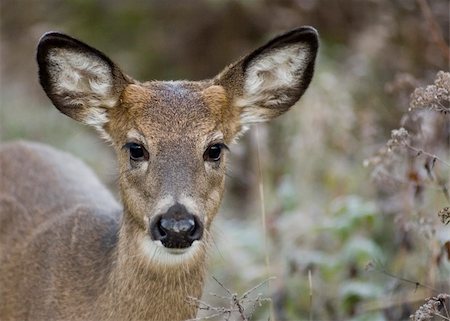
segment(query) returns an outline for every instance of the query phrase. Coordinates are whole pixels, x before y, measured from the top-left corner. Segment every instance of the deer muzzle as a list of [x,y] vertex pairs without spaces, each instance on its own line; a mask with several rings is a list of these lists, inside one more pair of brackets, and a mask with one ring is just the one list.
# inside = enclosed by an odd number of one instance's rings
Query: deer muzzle
[[193,214],[189,213],[183,205],[179,204],[175,204],[168,209],[166,213],[158,215],[153,219],[150,225],[150,236],[155,241],[160,241],[164,247],[171,249],[184,249],[190,247],[194,241],[199,240],[202,238],[204,228],[202,222]]

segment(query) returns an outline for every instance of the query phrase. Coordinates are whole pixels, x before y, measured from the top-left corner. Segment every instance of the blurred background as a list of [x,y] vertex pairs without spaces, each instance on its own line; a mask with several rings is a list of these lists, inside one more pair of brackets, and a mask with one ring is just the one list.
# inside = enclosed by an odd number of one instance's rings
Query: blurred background
[[[430,297],[450,292],[450,226],[445,224],[450,204],[448,194],[450,161],[449,10],[449,0],[190,0],[155,1],[85,0],[1,0],[0,5],[1,30],[0,49],[0,140],[21,139],[41,141],[72,153],[86,161],[115,192],[116,166],[112,149],[99,139],[94,130],[77,123],[57,112],[38,85],[35,47],[41,35],[50,30],[65,32],[103,51],[138,81],[211,78],[227,65],[279,33],[303,25],[312,25],[320,32],[321,44],[315,76],[306,94],[290,112],[269,124],[255,126],[231,150],[232,157],[224,202],[215,224],[215,238],[203,301],[213,307],[231,308],[227,293],[213,277],[233,293],[242,294],[273,275],[275,279],[251,292],[245,305],[246,313],[254,320],[406,320]],[[404,127],[408,130],[406,141],[392,134],[391,130]],[[428,320],[449,320],[447,299],[447,311],[440,311],[445,319],[432,314]],[[202,317],[214,314],[211,310],[202,312]],[[272,305],[262,299],[272,297]],[[223,320],[224,315],[218,315],[214,320]]]

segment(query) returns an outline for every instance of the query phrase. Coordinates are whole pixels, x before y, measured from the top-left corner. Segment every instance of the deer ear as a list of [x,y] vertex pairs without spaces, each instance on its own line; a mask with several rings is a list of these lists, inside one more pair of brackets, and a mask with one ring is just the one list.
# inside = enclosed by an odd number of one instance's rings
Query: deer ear
[[75,39],[61,33],[51,32],[46,34],[40,39],[37,51],[37,60],[39,68],[39,78],[42,87],[55,106],[63,113],[74,119],[101,129],[107,121],[107,109],[117,105],[123,90],[130,81],[111,60],[99,51]]
[[232,98],[234,108],[240,108],[241,126],[245,127],[249,124],[269,120],[285,112],[300,99],[307,88],[313,76],[315,60],[318,48],[318,33],[313,27],[300,27],[273,39],[226,69],[214,79],[215,84],[223,86]]

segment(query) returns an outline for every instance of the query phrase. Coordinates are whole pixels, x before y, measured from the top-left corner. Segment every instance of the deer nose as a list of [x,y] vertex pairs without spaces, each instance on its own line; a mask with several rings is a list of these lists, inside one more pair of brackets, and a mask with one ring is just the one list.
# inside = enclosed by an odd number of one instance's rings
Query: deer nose
[[177,204],[169,208],[166,213],[155,217],[150,227],[150,235],[154,241],[160,241],[167,248],[178,249],[190,247],[195,240],[199,240],[202,236],[203,232],[203,226],[199,219],[194,215],[188,212],[184,206]]

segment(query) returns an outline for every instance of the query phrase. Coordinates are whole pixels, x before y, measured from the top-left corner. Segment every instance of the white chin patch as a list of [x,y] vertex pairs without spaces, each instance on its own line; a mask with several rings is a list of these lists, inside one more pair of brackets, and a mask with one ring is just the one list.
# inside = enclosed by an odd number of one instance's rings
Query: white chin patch
[[182,249],[177,249],[167,248],[159,241],[155,241],[150,238],[151,237],[145,236],[141,243],[141,247],[145,255],[148,259],[151,264],[172,265],[177,265],[185,263],[191,260],[199,253],[202,245],[201,241],[194,241],[190,247]]

